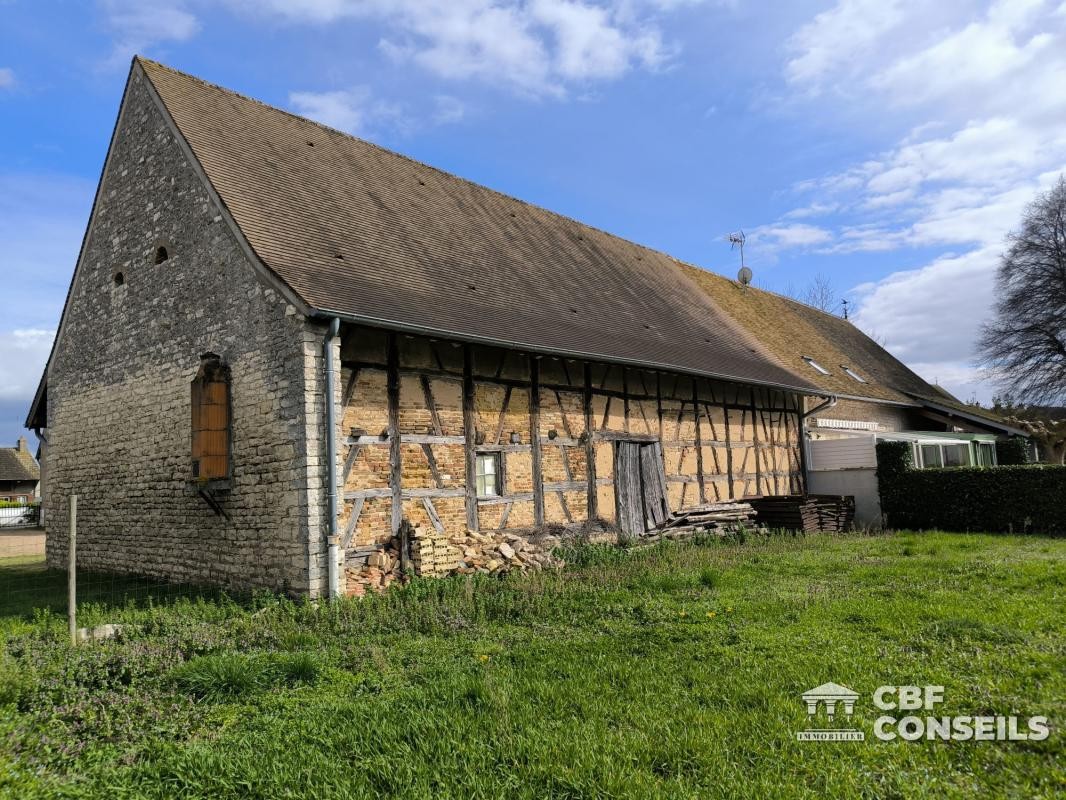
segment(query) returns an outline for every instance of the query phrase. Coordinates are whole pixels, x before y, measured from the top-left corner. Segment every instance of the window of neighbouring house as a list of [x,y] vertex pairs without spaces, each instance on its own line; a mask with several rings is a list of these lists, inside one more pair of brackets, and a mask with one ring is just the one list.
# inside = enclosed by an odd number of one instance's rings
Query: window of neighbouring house
[[811,357],[807,356],[803,356],[803,360],[807,363],[814,369],[821,374],[826,375],[830,374],[828,370],[815,360]]
[[225,479],[230,476],[230,447],[231,441],[230,416],[230,370],[217,355],[209,353],[202,355],[200,368],[191,385],[192,460],[191,465],[192,478],[202,481]]
[[920,450],[921,454],[922,468],[927,468],[942,467],[943,463],[940,444],[932,444],[930,445],[921,445]]
[[478,497],[495,497],[502,495],[501,466],[501,453],[484,453],[476,455],[476,488]]
[[987,442],[978,442],[977,447],[978,464],[981,466],[994,466],[996,462],[995,459],[995,444]]
[[969,451],[969,447],[967,444],[943,445],[943,461],[945,467],[969,466],[970,462]]

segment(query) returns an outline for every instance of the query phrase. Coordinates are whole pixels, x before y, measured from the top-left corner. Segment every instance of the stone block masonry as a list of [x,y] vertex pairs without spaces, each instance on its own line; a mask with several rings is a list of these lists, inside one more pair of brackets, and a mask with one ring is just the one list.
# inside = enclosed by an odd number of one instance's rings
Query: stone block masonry
[[[282,295],[260,279],[155,101],[136,67],[127,93],[48,375],[48,429],[47,555],[50,566],[65,566],[67,505],[70,494],[79,494],[79,567],[142,574],[169,580],[314,593],[321,589],[310,546],[321,539],[323,480],[317,457],[322,435],[308,409],[321,408],[318,354],[322,337]],[[228,491],[217,494],[226,516],[216,515],[190,485],[190,382],[206,352],[219,354],[232,370],[232,477]]]

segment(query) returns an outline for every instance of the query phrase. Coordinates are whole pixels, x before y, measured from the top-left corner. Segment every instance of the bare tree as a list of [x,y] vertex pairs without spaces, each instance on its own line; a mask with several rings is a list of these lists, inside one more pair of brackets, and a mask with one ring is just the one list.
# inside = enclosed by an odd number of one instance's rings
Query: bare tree
[[812,281],[807,288],[802,299],[803,302],[824,312],[831,313],[838,303],[835,290],[829,277],[819,272]]
[[1062,176],[1051,190],[1039,196],[1025,210],[1020,229],[1007,236],[1008,250],[1002,257],[997,278],[997,297],[994,320],[983,327],[979,344],[980,360],[1000,387],[1010,392],[1016,399],[1029,404],[1062,404],[1066,399],[1066,178]]

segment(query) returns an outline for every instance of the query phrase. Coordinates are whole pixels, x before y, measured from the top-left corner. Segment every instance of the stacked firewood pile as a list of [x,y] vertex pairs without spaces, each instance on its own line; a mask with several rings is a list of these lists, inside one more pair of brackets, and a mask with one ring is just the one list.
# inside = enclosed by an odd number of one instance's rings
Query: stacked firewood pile
[[793,495],[787,496],[757,498],[750,501],[756,511],[759,524],[768,528],[815,532],[840,532],[848,530],[852,527],[855,511],[854,497],[829,495]]
[[394,582],[403,579],[403,565],[401,559],[402,541],[408,541],[410,574],[423,577],[443,577],[457,574],[498,573],[515,570],[527,570],[562,567],[565,563],[551,553],[560,544],[560,537],[548,531],[538,531],[523,535],[512,532],[483,532],[469,531],[451,536],[431,528],[406,525],[399,535],[367,555],[357,555],[350,563],[346,571],[349,595],[364,596],[368,591],[382,591]]
[[383,546],[370,552],[355,553],[349,555],[345,572],[347,580],[347,594],[360,597],[370,591],[382,592],[403,577],[399,537],[393,537]]
[[679,539],[698,533],[711,533],[723,535],[743,529],[750,529],[755,527],[756,512],[748,502],[724,502],[708,504],[673,513],[668,521],[657,529],[651,531],[640,537],[641,541],[653,542],[662,539]]

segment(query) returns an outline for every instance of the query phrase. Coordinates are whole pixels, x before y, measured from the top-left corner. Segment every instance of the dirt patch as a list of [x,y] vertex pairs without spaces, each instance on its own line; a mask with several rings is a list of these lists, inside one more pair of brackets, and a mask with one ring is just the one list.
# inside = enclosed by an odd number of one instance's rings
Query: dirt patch
[[11,557],[39,556],[44,557],[45,551],[45,534],[43,529],[26,529],[15,531],[0,531],[0,559]]

